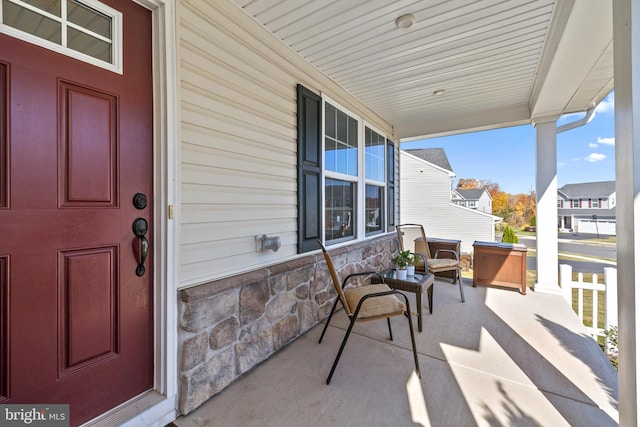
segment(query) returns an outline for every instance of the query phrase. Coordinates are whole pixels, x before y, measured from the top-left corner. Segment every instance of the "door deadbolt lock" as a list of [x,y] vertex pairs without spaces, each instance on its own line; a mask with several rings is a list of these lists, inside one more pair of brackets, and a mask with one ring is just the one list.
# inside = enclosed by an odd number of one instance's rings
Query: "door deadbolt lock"
[[148,201],[147,196],[143,193],[136,193],[133,198],[133,204],[135,208],[141,210],[147,207]]

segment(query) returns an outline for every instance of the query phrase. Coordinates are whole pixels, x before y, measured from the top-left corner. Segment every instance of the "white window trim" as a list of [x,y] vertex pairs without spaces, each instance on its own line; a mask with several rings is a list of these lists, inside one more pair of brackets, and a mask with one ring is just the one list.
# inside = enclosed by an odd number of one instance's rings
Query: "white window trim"
[[[113,36],[111,41],[112,47],[113,63],[106,62],[62,45],[46,40],[26,32],[17,29],[2,23],[2,7],[0,7],[0,32],[10,36],[27,42],[59,53],[119,74],[123,74],[123,45],[122,41],[123,35],[122,13],[96,0],[75,0],[86,6],[96,10],[112,19]],[[61,18],[55,17],[56,22],[62,20],[62,24],[63,28],[67,26],[78,29],[77,25],[68,22],[65,15]],[[18,0],[10,0],[31,10],[33,7]],[[62,40],[66,40],[66,31],[62,31]],[[88,34],[93,34],[84,28],[82,31]],[[39,13],[45,16],[50,16],[45,12]],[[96,35],[100,40],[104,38]]]

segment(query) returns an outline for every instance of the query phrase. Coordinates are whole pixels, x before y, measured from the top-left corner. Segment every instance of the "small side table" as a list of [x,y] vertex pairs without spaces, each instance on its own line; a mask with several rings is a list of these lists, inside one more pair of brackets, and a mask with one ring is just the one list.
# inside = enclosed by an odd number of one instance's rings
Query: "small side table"
[[[413,276],[407,276],[407,278],[402,280],[396,278],[396,272],[392,269],[386,269],[381,273],[387,285],[394,289],[415,293],[416,297],[418,324],[418,331],[422,333],[423,317],[423,312],[422,308],[423,298],[422,296],[426,288],[427,291],[430,314],[433,310],[433,285],[435,277],[432,273],[418,273]],[[378,280],[377,276],[372,276],[372,282],[374,283]]]

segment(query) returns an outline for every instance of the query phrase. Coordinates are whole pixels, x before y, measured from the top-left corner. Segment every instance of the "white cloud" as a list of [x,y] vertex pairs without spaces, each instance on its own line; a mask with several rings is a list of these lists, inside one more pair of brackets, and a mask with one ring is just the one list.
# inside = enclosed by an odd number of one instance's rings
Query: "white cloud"
[[569,159],[573,162],[579,161],[582,160],[580,157],[577,157]]
[[596,114],[605,113],[614,111],[614,92],[611,92],[608,96],[603,99],[596,107]]
[[583,159],[587,161],[588,162],[592,162],[592,163],[604,160],[607,156],[603,154],[599,153],[591,153],[591,154]]
[[599,144],[610,145],[615,145],[615,137],[598,137],[597,141],[598,141]]
[[[602,100],[596,107],[593,115],[588,122],[594,119],[596,115],[601,114],[614,112],[614,92],[612,91],[609,95]],[[568,123],[583,119],[586,115],[584,110],[579,112],[569,113],[561,116],[558,120],[557,123],[558,126]]]
[[598,144],[596,143],[589,143],[588,146],[590,148],[594,148],[598,147]]
[[565,164],[564,162],[558,162],[557,165],[558,167],[562,167],[566,165]]

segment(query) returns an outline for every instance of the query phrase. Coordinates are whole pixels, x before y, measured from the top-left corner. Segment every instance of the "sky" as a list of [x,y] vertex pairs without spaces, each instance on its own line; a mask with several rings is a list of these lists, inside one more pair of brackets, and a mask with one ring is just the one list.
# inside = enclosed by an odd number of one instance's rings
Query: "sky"
[[[454,187],[460,178],[472,178],[497,183],[502,191],[512,194],[535,192],[535,168],[536,162],[535,139],[535,128],[531,125],[513,127],[402,143],[401,149],[426,148],[443,148],[456,175],[453,181]],[[595,115],[590,122],[583,126],[557,134],[557,177],[558,189],[566,184],[615,180],[615,139],[614,116],[614,93],[613,91],[597,106]],[[583,118],[584,113],[562,116],[557,122],[557,126]]]

